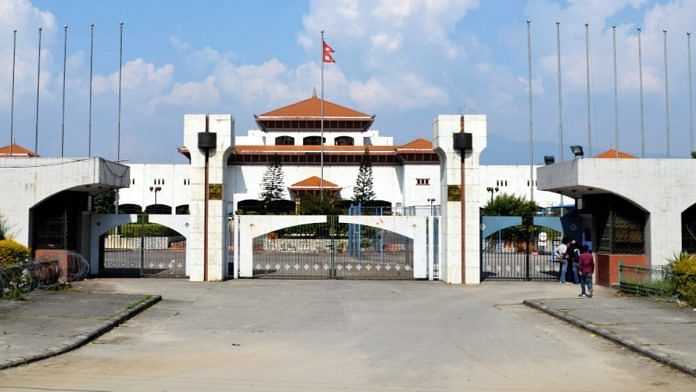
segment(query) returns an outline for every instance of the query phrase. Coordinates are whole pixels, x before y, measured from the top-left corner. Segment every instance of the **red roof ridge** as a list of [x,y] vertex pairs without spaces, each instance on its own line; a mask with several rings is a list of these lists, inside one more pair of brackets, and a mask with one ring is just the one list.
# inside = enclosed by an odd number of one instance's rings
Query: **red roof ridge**
[[637,158],[637,156],[611,148],[609,148],[609,149],[605,151],[594,156],[594,158],[612,158],[629,159],[633,159]]
[[38,156],[35,152],[15,143],[11,143],[13,144],[0,147],[0,156],[10,156],[10,147],[12,147],[12,156],[16,156],[20,157],[23,156],[36,157]]
[[432,142],[423,138],[419,137],[405,144],[398,147],[400,149],[427,149],[432,150]]
[[[293,103],[287,105],[270,111],[255,117],[319,117],[321,114],[321,99],[314,95],[310,98]],[[373,116],[355,110],[329,101],[324,99],[324,117],[357,117],[372,118]]]
[[[312,188],[312,189],[321,187],[321,178],[316,176],[312,176],[289,186],[290,189],[297,188]],[[340,189],[340,187],[336,184],[324,179],[323,182],[323,186],[325,189],[330,188]]]

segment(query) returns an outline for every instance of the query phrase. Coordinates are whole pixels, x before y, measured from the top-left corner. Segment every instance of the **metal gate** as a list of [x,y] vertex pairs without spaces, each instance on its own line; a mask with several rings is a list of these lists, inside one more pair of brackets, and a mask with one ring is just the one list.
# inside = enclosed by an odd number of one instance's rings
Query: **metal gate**
[[107,276],[134,277],[185,277],[186,255],[186,240],[184,236],[170,228],[159,224],[148,222],[148,214],[139,214],[137,222],[121,225],[106,232],[100,239],[100,275]]
[[338,216],[328,216],[326,223],[299,225],[258,236],[253,241],[253,276],[268,278],[327,279],[413,279],[413,239],[386,230],[364,225],[339,223]]
[[581,239],[582,224],[580,218],[540,217],[534,217],[534,226],[522,226],[522,217],[482,216],[481,233],[481,280],[509,280],[554,281],[559,280],[560,264],[553,255],[553,251],[560,243],[563,236],[575,239]]

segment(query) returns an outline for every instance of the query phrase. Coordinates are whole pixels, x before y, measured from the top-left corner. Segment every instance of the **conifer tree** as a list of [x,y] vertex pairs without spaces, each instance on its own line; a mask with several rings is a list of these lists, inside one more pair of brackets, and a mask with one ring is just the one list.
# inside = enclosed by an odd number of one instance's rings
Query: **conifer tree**
[[259,197],[264,203],[264,207],[268,208],[270,202],[274,200],[281,200],[285,192],[284,187],[284,176],[279,156],[275,155],[269,163],[262,179],[262,188],[263,190]]
[[367,202],[374,200],[376,196],[373,187],[373,175],[371,161],[368,148],[366,146],[365,152],[362,158],[354,190],[354,194],[353,201],[364,205]]

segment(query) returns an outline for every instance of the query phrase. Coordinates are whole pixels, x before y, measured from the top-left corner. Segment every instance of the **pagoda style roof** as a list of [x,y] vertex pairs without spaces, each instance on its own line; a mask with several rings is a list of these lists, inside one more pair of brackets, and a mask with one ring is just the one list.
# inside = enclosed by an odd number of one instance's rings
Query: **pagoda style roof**
[[398,150],[432,150],[432,142],[428,140],[422,138],[418,138],[398,147]]
[[[322,181],[320,177],[312,176],[289,186],[288,189],[296,191],[299,190],[320,190]],[[323,188],[326,190],[340,190],[341,188],[336,184],[324,179],[323,182]]]
[[9,157],[11,152],[13,157],[37,157],[38,155],[34,152],[22,146],[15,143],[11,143],[13,144],[0,147],[0,157]]
[[[263,131],[272,131],[277,130],[284,131],[291,130],[298,131],[319,129],[322,116],[321,104],[322,100],[314,94],[310,98],[258,115],[254,115],[256,122]],[[325,100],[324,101],[323,115],[325,131],[349,130],[356,131],[367,131],[374,121],[374,115],[369,115],[353,109]]]
[[594,156],[594,158],[612,158],[629,159],[633,159],[637,158],[637,156],[610,148],[610,149],[607,150]]

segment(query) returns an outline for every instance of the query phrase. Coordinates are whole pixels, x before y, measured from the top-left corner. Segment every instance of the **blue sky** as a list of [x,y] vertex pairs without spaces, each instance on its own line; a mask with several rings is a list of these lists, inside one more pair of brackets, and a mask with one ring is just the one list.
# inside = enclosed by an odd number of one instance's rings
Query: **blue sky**
[[662,30],[668,29],[669,93],[672,156],[686,157],[690,149],[686,31],[696,31],[696,1],[599,0],[551,1],[458,0],[300,1],[56,1],[0,0],[0,25],[7,29],[0,41],[0,87],[0,146],[9,142],[12,29],[18,29],[17,87],[15,118],[15,140],[31,149],[34,144],[37,27],[44,26],[38,152],[47,157],[60,155],[60,140],[63,25],[69,25],[66,113],[66,156],[84,156],[87,151],[87,126],[89,51],[89,23],[95,22],[95,54],[93,152],[106,158],[116,158],[118,22],[125,22],[122,134],[121,158],[134,162],[184,162],[174,149],[182,144],[182,125],[184,113],[233,113],[238,135],[254,127],[253,115],[308,97],[319,82],[319,31],[324,28],[338,63],[326,66],[326,98],[376,116],[375,128],[403,143],[418,137],[430,138],[432,119],[436,114],[485,113],[489,121],[489,147],[481,159],[486,163],[528,163],[528,137],[526,19],[532,19],[534,100],[535,163],[543,161],[543,155],[559,155],[555,21],[561,22],[564,135],[564,155],[567,160],[571,144],[587,145],[584,39],[584,23],[590,23],[592,70],[592,136],[594,153],[613,146],[614,122],[610,25],[617,24],[620,150],[640,154],[640,136],[636,26],[643,26],[646,149],[648,157],[666,155],[666,132]]

